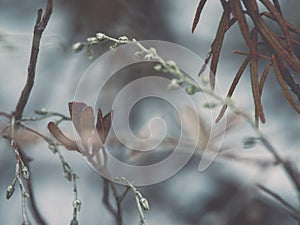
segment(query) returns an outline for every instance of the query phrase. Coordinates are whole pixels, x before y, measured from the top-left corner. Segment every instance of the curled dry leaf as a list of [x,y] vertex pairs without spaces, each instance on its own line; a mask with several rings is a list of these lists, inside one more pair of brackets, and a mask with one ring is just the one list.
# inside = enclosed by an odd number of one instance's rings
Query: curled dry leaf
[[96,126],[97,132],[103,144],[104,143],[105,143],[107,136],[111,126],[112,120],[113,111],[111,111],[108,113],[103,117],[101,109],[98,109],[98,114]]
[[78,146],[75,141],[69,138],[65,135],[63,133],[55,123],[51,121],[48,125],[48,128],[51,134],[65,147],[70,150],[74,150],[80,152],[84,151],[86,152],[90,149],[99,149],[103,146],[105,142],[111,126],[112,116],[112,111],[108,112],[103,118],[101,109],[98,109],[98,114],[96,126],[94,123],[94,113],[92,107],[88,106],[84,103],[80,102],[70,102],[68,105],[71,118],[74,126],[80,138],[82,144],[83,150]]
[[67,137],[54,122],[49,122],[48,127],[48,129],[55,139],[58,141],[65,147],[69,150],[72,150],[79,151],[79,147],[77,145],[75,141]]

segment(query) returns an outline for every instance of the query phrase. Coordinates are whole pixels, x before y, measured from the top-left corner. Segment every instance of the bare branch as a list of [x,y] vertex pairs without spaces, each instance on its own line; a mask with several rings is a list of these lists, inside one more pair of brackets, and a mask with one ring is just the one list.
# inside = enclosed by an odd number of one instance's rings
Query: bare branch
[[257,184],[257,187],[264,192],[271,196],[280,203],[281,206],[286,210],[288,214],[297,220],[300,221],[300,215],[297,209],[291,205],[280,196],[276,193],[272,191],[264,186],[260,184]]
[[36,21],[34,28],[34,34],[32,42],[30,61],[29,63],[28,70],[27,80],[25,86],[22,91],[21,95],[19,99],[14,113],[16,120],[20,120],[22,117],[23,112],[25,107],[27,103],[34,83],[36,66],[39,50],[40,43],[43,31],[44,31],[47,25],[51,15],[53,6],[53,0],[48,0],[47,3],[46,9],[44,14],[42,17],[43,11],[42,9],[38,9]]

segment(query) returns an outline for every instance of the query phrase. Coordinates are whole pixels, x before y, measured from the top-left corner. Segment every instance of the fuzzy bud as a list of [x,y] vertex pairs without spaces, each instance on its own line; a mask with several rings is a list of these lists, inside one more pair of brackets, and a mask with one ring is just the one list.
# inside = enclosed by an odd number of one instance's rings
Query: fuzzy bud
[[87,37],[87,42],[89,42],[91,44],[97,44],[98,43],[98,39],[95,37],[89,37],[88,39]]
[[76,52],[78,52],[82,50],[84,46],[82,43],[78,42],[74,44],[73,43],[72,49]]
[[29,173],[28,167],[24,165],[22,168],[21,173],[22,171],[22,177],[23,175],[24,179],[29,179],[30,174]]
[[9,185],[7,189],[6,195],[6,199],[10,199],[10,198],[13,194],[15,190],[15,189],[13,185]]
[[182,83],[177,79],[172,79],[171,82],[168,87],[170,89],[178,89],[180,87],[180,83]]
[[150,208],[148,200],[146,198],[142,198],[141,197],[140,202],[144,210],[149,210]]
[[103,41],[105,39],[105,35],[102,33],[98,33],[97,32],[96,37],[99,41]]
[[73,201],[73,207],[76,208],[77,211],[79,212],[81,208],[81,201],[78,199],[77,199]]
[[188,86],[185,90],[187,94],[192,95],[195,93],[195,87],[193,86]]
[[126,36],[122,36],[118,38],[120,39],[118,40],[123,41],[128,41],[128,37]]

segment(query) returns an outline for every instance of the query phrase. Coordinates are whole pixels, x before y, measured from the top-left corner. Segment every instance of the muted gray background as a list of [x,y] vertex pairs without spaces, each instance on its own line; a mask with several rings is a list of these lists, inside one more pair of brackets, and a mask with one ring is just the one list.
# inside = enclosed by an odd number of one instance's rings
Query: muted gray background
[[[83,53],[75,54],[70,49],[74,42],[80,41],[100,31],[116,37],[122,35],[140,40],[147,39],[156,39],[174,42],[190,49],[204,59],[216,30],[221,10],[221,6],[218,1],[208,1],[199,24],[193,35],[190,30],[198,0],[181,1],[177,0],[152,1],[90,0],[77,0],[72,2],[62,1],[55,1],[54,11],[43,37],[38,63],[35,85],[24,114],[31,117],[34,109],[45,108],[67,114],[67,104],[73,97],[76,86],[82,74],[91,62]],[[195,157],[187,166],[171,179],[159,184],[141,188],[150,201],[151,210],[145,214],[149,224],[214,224],[207,221],[220,220],[218,224],[297,224],[289,218],[269,199],[250,188],[254,181],[260,180],[296,205],[296,193],[280,168],[266,170],[262,174],[260,169],[235,162],[217,162],[201,174],[197,170],[199,158]],[[0,80],[0,111],[11,112],[14,108],[25,81],[33,28],[37,7],[44,7],[44,1],[2,1],[0,3]],[[32,177],[38,205],[48,224],[69,224],[72,216],[72,184],[64,179],[58,157],[52,154],[44,143],[33,145],[26,145],[25,150],[34,160],[32,164]],[[269,139],[283,155],[288,155],[299,163],[299,133],[298,116],[285,100],[281,93],[280,88],[271,72],[264,90],[263,99],[267,121],[261,128]],[[109,212],[102,205],[101,178],[88,166],[80,155],[62,149],[63,154],[79,176],[79,197],[83,204],[79,217],[80,224],[114,224]],[[14,177],[14,155],[6,141],[1,141],[0,174],[0,224],[12,225],[21,224],[21,200],[17,189],[13,197],[8,202],[5,198],[6,189]],[[217,76],[220,84],[226,92],[243,58],[232,54],[234,50],[246,49],[236,24],[226,37]],[[247,70],[235,92],[234,98],[239,106],[249,112],[253,112],[249,74]],[[124,204],[124,212],[125,224],[137,224],[138,216],[131,193]],[[225,141],[242,150],[241,136],[254,134],[248,127],[242,126],[242,130],[237,129]],[[294,24],[299,25],[299,19],[295,0],[283,4],[284,12]],[[46,132],[47,120],[32,125]],[[144,117],[138,114],[135,127],[140,127]],[[147,104],[142,104],[144,112],[150,111],[149,116],[157,110],[147,109]],[[108,46],[98,49],[97,55],[106,50]],[[263,147],[259,146],[254,151],[263,151]],[[71,128],[71,124],[66,124],[63,128]],[[122,78],[118,78],[122,85]]]

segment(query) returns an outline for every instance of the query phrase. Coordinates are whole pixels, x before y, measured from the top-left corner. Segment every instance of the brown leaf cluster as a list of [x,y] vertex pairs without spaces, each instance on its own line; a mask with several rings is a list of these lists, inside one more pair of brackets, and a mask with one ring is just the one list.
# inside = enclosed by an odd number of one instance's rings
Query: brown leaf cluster
[[66,148],[70,150],[74,150],[83,153],[89,149],[87,148],[91,148],[96,151],[100,149],[104,144],[111,126],[112,116],[112,110],[103,117],[101,109],[98,109],[98,115],[96,125],[94,123],[94,113],[92,107],[88,106],[84,103],[80,102],[69,102],[69,110],[72,121],[75,128],[80,138],[82,146],[78,146],[75,140],[73,140],[65,135],[57,125],[56,123],[52,122],[48,123],[48,128],[51,134]]
[[[248,66],[250,67],[250,72],[252,92],[255,108],[255,118],[257,127],[260,119],[265,124],[265,117],[263,107],[261,100],[263,87],[272,66],[275,75],[283,93],[287,100],[296,112],[300,113],[300,109],[293,97],[291,91],[300,101],[300,88],[290,71],[291,70],[300,75],[300,61],[294,50],[295,45],[299,45],[300,43],[292,38],[291,32],[298,36],[300,35],[300,28],[292,24],[284,18],[280,5],[279,0],[220,0],[223,8],[223,11],[216,34],[204,64],[199,73],[199,77],[205,69],[207,64],[210,62],[210,84],[213,89],[215,85],[215,77],[225,34],[235,23],[238,23],[240,31],[247,46],[250,52],[235,52],[239,54],[246,55],[245,59],[238,70],[226,96],[231,97],[242,75]],[[196,11],[192,27],[192,33],[196,29],[206,2],[206,0],[201,0]],[[267,19],[273,21],[282,33],[282,35],[271,31],[265,20]],[[261,76],[258,72],[258,60],[265,60],[267,63]],[[228,106],[224,105],[221,110],[216,120],[218,122],[223,116]],[[263,4],[266,11],[259,11],[258,2]],[[267,52],[260,53],[262,45]]]

